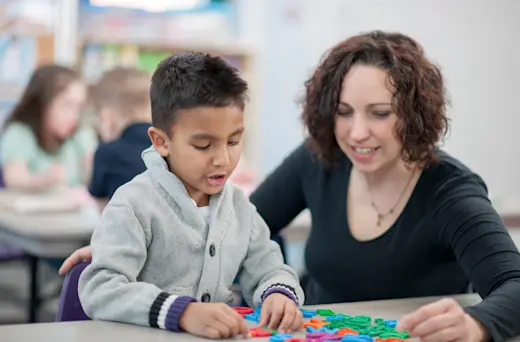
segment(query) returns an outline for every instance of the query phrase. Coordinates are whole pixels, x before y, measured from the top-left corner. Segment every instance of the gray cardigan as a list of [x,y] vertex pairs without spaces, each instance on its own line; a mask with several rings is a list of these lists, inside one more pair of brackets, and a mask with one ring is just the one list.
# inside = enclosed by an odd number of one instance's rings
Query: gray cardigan
[[189,196],[182,182],[168,170],[166,162],[154,148],[150,147],[141,154],[147,170],[118,189],[102,213],[100,221],[92,236],[92,262],[82,273],[79,283],[79,296],[86,314],[93,319],[123,322],[178,331],[178,320],[186,305],[192,301],[232,303],[234,297],[230,288],[238,274],[245,299],[250,306],[260,306],[264,297],[273,292],[284,293],[301,305],[305,300],[296,272],[285,264],[279,246],[271,240],[268,227],[244,193],[228,182],[220,193],[211,196],[209,206],[211,214],[209,226]]

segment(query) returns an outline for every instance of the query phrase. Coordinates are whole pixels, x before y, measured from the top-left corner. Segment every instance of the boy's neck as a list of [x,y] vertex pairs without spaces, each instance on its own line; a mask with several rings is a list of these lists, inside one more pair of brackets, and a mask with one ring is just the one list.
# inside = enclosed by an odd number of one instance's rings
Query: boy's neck
[[191,191],[189,186],[185,184],[187,191],[190,196],[195,202],[198,208],[199,207],[204,207],[209,205],[209,200],[210,196],[207,194],[203,193],[199,191]]
[[[204,207],[209,205],[209,203],[210,195],[207,194],[199,190],[194,188],[185,182],[181,180],[188,193],[190,197],[195,203],[197,207]],[[164,158],[165,162],[167,163],[168,169],[171,173],[177,177],[178,177],[172,169],[169,162],[168,162],[167,158]]]

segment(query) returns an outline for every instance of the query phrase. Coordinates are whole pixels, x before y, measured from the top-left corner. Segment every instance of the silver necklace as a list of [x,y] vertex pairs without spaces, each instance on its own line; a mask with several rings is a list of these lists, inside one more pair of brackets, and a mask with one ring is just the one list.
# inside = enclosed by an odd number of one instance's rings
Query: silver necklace
[[408,181],[402,191],[402,192],[399,197],[395,203],[390,209],[389,211],[385,213],[381,213],[378,209],[373,201],[374,200],[371,200],[371,204],[377,215],[377,225],[379,228],[381,224],[383,219],[388,215],[393,214],[395,209],[400,202],[404,195],[415,173],[416,169],[415,167]]

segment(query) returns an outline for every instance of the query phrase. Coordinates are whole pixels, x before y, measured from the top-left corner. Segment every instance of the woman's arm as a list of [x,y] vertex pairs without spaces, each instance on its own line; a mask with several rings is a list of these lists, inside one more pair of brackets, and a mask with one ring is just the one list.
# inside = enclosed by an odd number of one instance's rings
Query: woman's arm
[[439,203],[434,214],[434,221],[439,223],[442,242],[451,248],[459,263],[473,286],[484,300],[475,306],[467,308],[466,312],[483,325],[491,338],[495,341],[500,341],[520,334],[520,254],[501,219],[492,206],[487,196],[487,189],[481,178],[473,174],[467,174],[455,177],[437,190],[436,197]]
[[307,147],[302,144],[285,159],[259,186],[250,196],[250,201],[256,206],[257,210],[269,227],[271,235],[275,235],[282,229],[288,225],[298,214],[306,208],[306,204],[302,184],[302,175],[306,168],[310,167]]

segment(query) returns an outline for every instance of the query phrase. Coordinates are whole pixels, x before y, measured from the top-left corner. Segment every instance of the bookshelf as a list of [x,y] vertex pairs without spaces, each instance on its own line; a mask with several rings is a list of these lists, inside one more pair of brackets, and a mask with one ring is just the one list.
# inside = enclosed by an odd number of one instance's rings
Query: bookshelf
[[105,71],[116,66],[125,66],[136,67],[142,70],[152,73],[160,61],[172,54],[190,51],[198,51],[221,57],[239,70],[241,74],[248,83],[250,88],[249,101],[246,107],[245,124],[247,132],[244,138],[244,150],[243,154],[248,164],[254,167],[258,165],[256,145],[257,117],[257,82],[255,72],[255,51],[248,47],[236,44],[217,43],[177,42],[165,42],[157,41],[137,42],[132,40],[116,39],[109,39],[102,37],[85,36],[81,38],[78,56],[78,67],[86,81],[90,84],[94,84]]
[[0,128],[23,91],[26,83],[29,79],[34,68],[40,65],[53,62],[54,54],[54,37],[49,34],[36,35],[28,33],[4,33],[0,35]]

